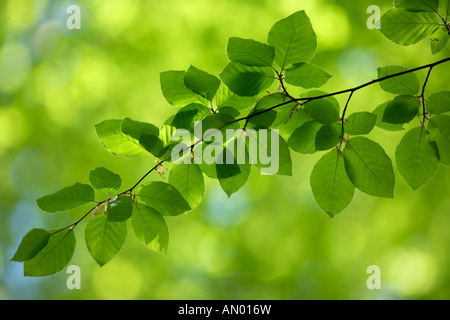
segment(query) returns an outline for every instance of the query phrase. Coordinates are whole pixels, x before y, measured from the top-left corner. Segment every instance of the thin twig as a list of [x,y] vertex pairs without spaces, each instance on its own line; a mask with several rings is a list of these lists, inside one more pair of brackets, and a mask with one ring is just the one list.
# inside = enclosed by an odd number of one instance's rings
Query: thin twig
[[[286,94],[289,100],[268,108],[234,120],[224,124],[224,125],[217,130],[223,129],[231,124],[245,120],[246,122],[244,127],[244,131],[250,119],[259,115],[292,103],[299,103],[303,105],[311,101],[346,93],[350,93],[343,111],[341,119],[342,123],[344,122],[347,109],[353,93],[366,87],[383,81],[420,70],[429,68],[426,80],[422,89],[422,98],[423,98],[425,90],[432,68],[445,62],[450,61],[450,57],[438,61],[419,67],[407,70],[370,81],[352,88],[313,97],[301,98],[294,98],[288,93],[283,83],[282,74],[277,72],[278,78],[285,94]],[[148,171],[130,188],[119,194],[117,196],[129,194],[132,197],[134,189],[151,173],[168,160],[160,160],[157,164]],[[94,210],[99,206],[111,200],[114,197],[110,197],[107,199],[99,202],[78,220],[71,224],[52,233],[52,235],[69,228],[74,228]],[[185,149],[193,149],[198,144],[203,141],[206,137],[203,137]]]
[[426,116],[426,110],[425,93],[426,85],[427,85],[430,75],[432,71],[433,67],[430,67],[428,71],[427,75],[422,88],[422,92],[420,97],[421,99],[423,115],[422,123],[423,125],[425,124]]

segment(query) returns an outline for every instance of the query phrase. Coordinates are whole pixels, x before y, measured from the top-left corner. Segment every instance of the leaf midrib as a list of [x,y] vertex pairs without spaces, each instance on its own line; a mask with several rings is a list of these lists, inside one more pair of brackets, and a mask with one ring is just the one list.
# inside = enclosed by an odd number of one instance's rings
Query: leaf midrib
[[348,141],[347,144],[353,151],[358,157],[360,160],[372,175],[377,181],[377,182],[382,184],[382,182],[377,176],[366,163],[362,157],[359,154],[351,145]]

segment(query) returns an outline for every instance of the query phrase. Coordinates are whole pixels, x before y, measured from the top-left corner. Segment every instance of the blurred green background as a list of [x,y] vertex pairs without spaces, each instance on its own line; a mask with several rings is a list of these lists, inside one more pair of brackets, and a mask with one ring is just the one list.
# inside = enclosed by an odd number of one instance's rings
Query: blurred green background
[[[84,222],[76,228],[77,247],[71,263],[81,267],[81,290],[70,290],[65,286],[68,275],[65,271],[46,278],[24,278],[22,263],[8,262],[26,232],[35,227],[50,228],[65,226],[76,220],[86,209],[53,215],[43,213],[35,205],[36,198],[77,182],[88,182],[89,169],[104,166],[123,176],[124,187],[133,185],[154,163],[153,157],[132,160],[112,156],[103,149],[95,134],[94,125],[106,119],[126,117],[159,125],[177,110],[165,101],[159,88],[159,73],[168,70],[186,70],[190,64],[217,75],[226,65],[225,45],[229,37],[236,36],[265,42],[267,33],[275,22],[299,10],[306,11],[318,36],[319,49],[312,61],[335,76],[322,89],[330,92],[375,79],[377,66],[400,64],[410,68],[436,61],[450,54],[449,47],[433,57],[427,39],[412,47],[401,47],[389,41],[380,32],[366,28],[367,6],[377,4],[384,12],[393,5],[391,1],[316,0],[217,0],[213,1],[147,0],[70,1],[52,0],[0,0],[0,299],[450,299],[450,168],[441,166],[433,180],[416,192],[412,191],[398,174],[394,200],[374,198],[357,191],[351,205],[332,220],[315,204],[309,184],[309,174],[321,154],[307,156],[292,153],[294,177],[261,176],[254,168],[248,184],[229,200],[216,181],[208,179],[206,195],[201,205],[187,215],[167,219],[171,237],[167,257],[150,251],[137,240],[131,229],[124,247],[115,259],[100,269],[89,255],[84,240]],[[349,111],[371,110],[391,97],[376,85],[355,93]],[[369,137],[382,144],[391,158],[403,134],[375,129]],[[448,64],[434,68],[427,92],[448,89],[450,77]],[[68,15],[65,10],[72,3],[81,7],[81,30],[68,30],[65,25]],[[381,270],[381,290],[368,290],[366,268],[377,264]],[[338,96],[338,101],[345,103],[346,96]],[[418,72],[420,79],[424,80],[424,72]],[[161,179],[155,174],[149,179]],[[302,91],[291,89],[296,95]]]

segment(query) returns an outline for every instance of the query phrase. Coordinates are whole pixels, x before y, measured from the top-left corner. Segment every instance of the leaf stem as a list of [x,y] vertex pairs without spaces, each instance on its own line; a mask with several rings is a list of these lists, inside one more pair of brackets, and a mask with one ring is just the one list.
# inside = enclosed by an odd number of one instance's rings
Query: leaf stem
[[343,139],[344,134],[345,118],[346,112],[350,101],[352,97],[355,90],[351,90],[350,93],[345,105],[340,121],[341,121],[342,131],[341,135],[341,139]]
[[425,125],[426,115],[426,107],[425,94],[425,90],[431,73],[433,68],[433,66],[431,66],[428,71],[423,85],[422,90],[420,97],[422,105],[423,116],[422,121],[422,125]]

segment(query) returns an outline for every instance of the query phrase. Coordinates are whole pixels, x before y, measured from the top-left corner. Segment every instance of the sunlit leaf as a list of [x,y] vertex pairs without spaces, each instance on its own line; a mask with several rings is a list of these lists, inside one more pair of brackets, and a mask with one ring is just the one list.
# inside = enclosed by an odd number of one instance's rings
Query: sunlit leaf
[[395,0],[394,3],[395,7],[400,8],[402,8],[408,11],[417,12],[437,12],[439,7],[439,0]]
[[99,214],[94,217],[90,218],[85,230],[85,241],[89,252],[99,266],[103,266],[112,260],[122,248],[127,236],[127,222],[122,222],[112,221],[103,214]]
[[168,227],[164,219],[159,212],[143,204],[138,204],[134,206],[133,213],[131,220],[131,225],[137,238],[149,248],[163,254],[167,254],[169,238],[169,232]]
[[309,61],[315,53],[317,48],[317,38],[310,21],[308,17],[304,11],[299,11],[279,21],[274,24],[268,34],[268,44],[275,48],[275,60],[282,70],[286,67],[292,64],[296,64]]
[[[385,91],[391,93],[401,95],[413,95],[418,93],[420,87],[418,77],[413,73],[409,73],[393,77],[379,82],[380,87]],[[393,65],[378,68],[378,79],[395,74],[407,71],[407,69],[401,66]]]
[[446,46],[449,41],[450,37],[449,32],[443,25],[442,27],[440,27],[432,34],[430,38],[430,42],[431,50],[433,54],[436,54],[443,50]]
[[82,205],[86,204],[95,200],[94,191],[91,186],[85,184],[77,183],[71,186],[66,187],[50,195],[45,196],[38,199],[36,203],[41,210],[51,213],[64,211],[69,210]]
[[129,118],[124,118],[121,123],[121,130],[125,135],[129,136],[137,141],[142,134],[146,134],[157,135],[159,134],[159,129],[155,126],[152,124],[144,122],[136,121]]
[[294,131],[288,140],[288,146],[296,152],[304,154],[310,154],[316,152],[315,141],[316,136],[318,132],[322,126],[320,123],[313,121],[308,121]]
[[203,175],[198,165],[193,163],[189,164],[185,164],[181,163],[173,166],[170,171],[169,178],[169,183],[175,187],[189,204],[192,209],[196,207],[201,201],[205,192],[205,187]]
[[352,183],[348,178],[344,164],[344,159],[340,150],[335,149],[325,154],[316,164],[313,169],[310,178],[311,187],[315,198],[319,206],[329,215],[333,217],[347,207],[353,198],[355,188]]
[[227,46],[227,54],[230,60],[230,61],[242,64],[248,66],[272,66],[275,55],[275,49],[272,47],[254,40],[234,37],[229,38]]
[[218,91],[215,97],[216,102],[216,106],[219,110],[224,107],[232,107],[238,110],[243,110],[255,105],[258,96],[246,97],[240,96],[231,91],[227,86],[222,83],[218,90]]
[[158,181],[153,181],[141,186],[135,193],[140,201],[156,210],[164,216],[174,216],[179,215],[191,209],[188,203],[176,188],[170,184]]
[[350,115],[347,119],[345,126],[345,130],[348,134],[353,135],[361,135],[370,133],[374,127],[377,121],[377,117],[375,114],[368,112],[357,112]]
[[309,88],[317,88],[322,86],[327,83],[332,76],[319,67],[308,63],[301,63],[292,66],[292,67],[287,69],[285,73],[285,81],[290,84],[296,86],[308,89]]
[[322,126],[318,131],[315,138],[315,148],[317,151],[330,149],[336,146],[341,141],[342,131],[342,125],[338,123],[331,123]]
[[381,18],[381,27],[380,31],[389,39],[394,42],[401,45],[412,45],[429,36],[439,27],[439,23],[441,22],[436,14],[431,12],[411,12],[398,8],[394,8],[387,11]]
[[30,260],[24,262],[24,276],[41,277],[54,274],[62,270],[71,261],[76,245],[76,241],[73,230],[68,228],[60,231],[55,229],[48,231],[51,235],[46,246],[39,251],[35,257]]
[[326,124],[339,121],[340,119],[339,113],[334,104],[330,100],[322,99],[316,99],[307,103],[304,107],[305,111],[317,122],[322,124]]
[[238,63],[230,62],[222,72],[220,75],[221,80],[228,86],[231,91],[240,96],[246,96],[250,97],[258,94],[268,88],[273,82],[275,78],[273,69],[269,67],[250,67]]
[[107,207],[107,214],[108,220],[115,222],[120,222],[125,221],[131,217],[132,213],[132,200],[130,196],[125,195],[121,195],[117,197],[114,197],[108,202]]
[[106,120],[94,126],[95,127],[97,135],[106,150],[115,155],[120,155],[126,157],[133,158],[148,155],[148,153],[144,147],[139,144],[139,137],[143,134],[154,134],[154,129],[151,127],[138,125],[135,130],[128,127],[130,124],[130,120],[126,121],[128,132],[133,135],[126,134],[122,130],[122,120],[113,119],[115,120]]
[[282,93],[275,93],[262,97],[256,105],[249,114],[251,117],[248,122],[249,127],[257,129],[276,128],[284,124],[288,120],[293,108],[298,105],[294,102],[289,102],[290,100],[288,96]]
[[[220,159],[222,159],[222,163],[217,163],[216,166],[217,177],[219,181],[220,185],[229,198],[233,193],[234,193],[241,189],[246,183],[249,177],[251,170],[251,166],[249,162],[240,163],[239,164],[235,154],[233,155],[232,151],[226,147],[219,156]],[[232,163],[227,163],[227,158],[232,159]]]
[[360,190],[370,195],[381,197],[393,198],[393,194],[395,182],[395,178],[391,161],[381,146],[377,143],[364,137],[353,137],[347,143],[344,152],[345,167],[348,175],[354,186]]
[[426,105],[426,110],[431,113],[434,114],[440,114],[448,112],[450,112],[450,91],[442,91],[434,93],[432,95],[428,97]]
[[218,89],[220,84],[220,80],[214,76],[203,71],[191,65],[184,75],[184,82],[185,86],[193,92],[211,101],[214,97]]
[[172,105],[179,107],[185,106],[191,103],[200,103],[208,106],[208,100],[201,96],[193,92],[186,87],[184,83],[185,71],[175,71],[171,70],[160,73],[160,84],[163,95],[167,101]]
[[450,116],[442,115],[438,115],[429,119],[428,129],[429,133],[429,140],[435,142],[438,148],[441,162],[447,165],[450,165]]
[[376,126],[385,130],[392,131],[399,131],[404,130],[403,126],[405,125],[401,123],[399,124],[393,124],[386,122],[383,121],[383,117],[386,107],[390,104],[392,100],[379,105],[374,111],[373,109],[372,113],[377,116],[376,125]]
[[429,181],[438,169],[439,161],[436,150],[428,140],[426,130],[422,127],[416,127],[406,133],[397,147],[395,151],[397,168],[404,179],[411,187],[414,191]]
[[203,120],[207,116],[211,114],[210,109],[201,104],[193,103],[179,109],[171,122],[171,126],[180,129],[192,130],[194,126],[194,122]]
[[251,159],[253,164],[260,169],[261,174],[268,175],[283,175],[292,176],[292,162],[289,148],[283,137],[279,134],[278,130],[254,130],[256,131],[247,130],[244,139],[246,139],[247,148],[249,153],[249,160]]
[[407,123],[411,121],[418,114],[420,106],[420,101],[413,96],[402,95],[395,97],[393,101],[389,102],[385,109],[382,120],[387,123],[398,124]]
[[120,176],[107,169],[103,167],[99,167],[90,171],[89,176],[89,180],[91,184],[95,189],[100,190],[105,190],[108,192],[113,191],[117,191],[121,187],[122,181]]
[[[322,96],[326,95],[329,93],[319,90],[311,90],[306,92],[305,92],[300,95],[300,98],[304,99],[311,98],[316,98],[318,99],[316,100],[326,101],[334,106],[339,115],[340,110],[340,106],[338,100],[333,96],[322,97]],[[318,98],[316,97],[321,97],[323,98]],[[307,101],[302,101],[305,102]]]
[[28,232],[23,238],[18,248],[11,261],[22,262],[27,261],[35,257],[47,244],[50,238],[50,234],[47,230],[43,229],[35,228]]

